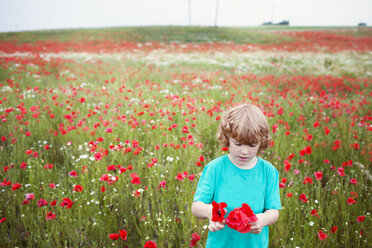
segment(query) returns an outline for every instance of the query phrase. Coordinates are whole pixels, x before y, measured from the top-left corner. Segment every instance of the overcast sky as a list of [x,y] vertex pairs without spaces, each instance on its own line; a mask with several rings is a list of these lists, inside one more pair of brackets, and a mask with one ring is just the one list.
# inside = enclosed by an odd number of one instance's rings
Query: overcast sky
[[276,23],[287,19],[291,26],[356,26],[360,21],[372,25],[372,0],[85,0],[0,0],[0,32],[48,29],[88,27],[133,26],[156,25],[189,25],[189,3],[191,3],[191,25],[210,26],[215,25],[216,3],[219,2],[217,26],[256,26],[268,21]]

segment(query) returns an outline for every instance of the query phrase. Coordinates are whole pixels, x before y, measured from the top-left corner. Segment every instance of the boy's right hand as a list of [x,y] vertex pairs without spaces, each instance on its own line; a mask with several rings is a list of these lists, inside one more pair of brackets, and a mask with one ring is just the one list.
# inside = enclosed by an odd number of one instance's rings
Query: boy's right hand
[[218,222],[214,222],[210,220],[210,222],[208,228],[211,232],[213,232],[221,230],[224,228],[226,223],[224,219],[222,223],[221,223],[217,221]]

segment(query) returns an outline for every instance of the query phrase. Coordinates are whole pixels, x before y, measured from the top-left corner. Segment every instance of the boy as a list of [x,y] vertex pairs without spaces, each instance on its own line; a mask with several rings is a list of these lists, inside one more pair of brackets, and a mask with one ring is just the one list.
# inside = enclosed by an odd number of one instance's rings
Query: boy
[[[221,145],[229,148],[229,154],[215,159],[206,166],[198,183],[192,206],[192,212],[197,218],[209,218],[209,233],[206,246],[211,248],[220,247],[232,248],[237,247],[257,247],[261,248],[268,247],[269,239],[269,233],[268,226],[274,224],[278,219],[281,207],[279,191],[279,175],[277,169],[267,161],[256,156],[258,152],[265,150],[269,146],[270,140],[269,127],[266,118],[259,108],[250,104],[242,104],[227,111],[222,118],[217,133],[217,138]],[[241,233],[228,227],[224,221],[221,223],[212,221],[212,201],[219,203],[223,202],[227,203],[225,218],[234,208],[242,207],[242,203],[247,203],[259,219],[252,224],[250,233]]]

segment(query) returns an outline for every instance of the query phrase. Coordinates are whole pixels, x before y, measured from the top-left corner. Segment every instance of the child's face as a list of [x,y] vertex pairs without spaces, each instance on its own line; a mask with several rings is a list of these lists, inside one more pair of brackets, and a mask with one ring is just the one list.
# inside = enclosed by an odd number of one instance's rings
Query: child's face
[[252,146],[246,145],[241,144],[234,139],[233,138],[229,138],[229,148],[230,158],[234,164],[240,167],[246,167],[250,165],[249,163],[254,159],[257,154],[258,151],[260,146],[260,142],[256,144],[252,144]]

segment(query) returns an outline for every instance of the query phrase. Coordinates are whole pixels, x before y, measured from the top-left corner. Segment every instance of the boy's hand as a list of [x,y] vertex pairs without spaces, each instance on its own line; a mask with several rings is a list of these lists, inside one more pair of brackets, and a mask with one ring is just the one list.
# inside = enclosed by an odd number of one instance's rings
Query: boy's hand
[[265,225],[264,224],[264,214],[258,214],[255,216],[259,219],[255,222],[251,222],[248,224],[252,225],[251,228],[251,229],[250,233],[257,234],[261,233],[262,230]]
[[210,222],[208,228],[211,232],[213,232],[221,230],[224,228],[226,223],[224,219],[222,223],[221,223],[217,221],[218,222],[214,222],[210,220]]

